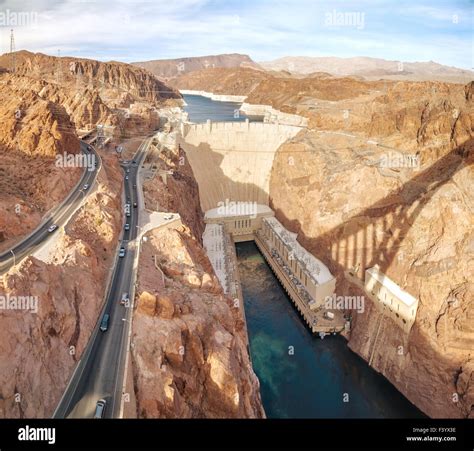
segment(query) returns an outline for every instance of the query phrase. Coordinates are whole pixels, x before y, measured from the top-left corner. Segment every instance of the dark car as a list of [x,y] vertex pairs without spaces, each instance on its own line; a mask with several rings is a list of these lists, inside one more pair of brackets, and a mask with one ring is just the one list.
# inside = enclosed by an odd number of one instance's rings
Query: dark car
[[94,415],[94,419],[100,419],[104,417],[105,413],[106,404],[106,400],[104,399],[99,399],[101,400],[97,401],[95,413]]
[[135,208],[137,208],[137,204],[135,201],[133,204],[134,209]]
[[107,331],[108,327],[109,319],[110,318],[109,314],[104,314],[104,315],[101,322],[100,326],[100,330],[103,332]]

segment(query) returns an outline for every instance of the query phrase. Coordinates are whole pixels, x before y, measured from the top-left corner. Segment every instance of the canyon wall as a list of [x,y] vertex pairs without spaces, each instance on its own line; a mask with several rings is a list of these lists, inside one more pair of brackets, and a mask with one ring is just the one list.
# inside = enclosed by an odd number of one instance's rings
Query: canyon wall
[[151,213],[158,205],[163,210],[181,214],[181,219],[147,232],[140,256],[136,308],[133,319],[132,348],[133,377],[139,418],[262,418],[264,414],[259,392],[259,382],[252,369],[243,314],[231,299],[225,296],[202,246],[201,237],[203,229],[202,214],[199,204],[199,190],[188,162],[182,163],[180,150],[174,145],[162,148],[159,156],[150,155],[151,163],[160,170],[168,172],[166,181],[158,175],[145,183],[144,190],[147,212]]
[[[169,87],[146,70],[129,64],[117,62],[103,62],[81,58],[64,57],[60,58],[38,53],[33,53],[26,51],[15,52],[16,67],[15,74],[56,83],[60,85],[84,85],[91,89],[97,89],[103,98],[112,97],[125,101],[129,99],[147,101],[153,103],[160,103],[167,99],[180,99],[179,93]],[[0,57],[0,67],[8,69],[10,65],[11,57],[9,53]]]
[[38,311],[0,309],[0,418],[28,418],[51,417],[63,393],[76,364],[80,359],[101,310],[108,273],[113,260],[121,227],[121,196],[122,172],[115,159],[106,157],[94,190],[83,206],[75,215],[64,230],[57,231],[46,257],[28,257],[5,274],[0,281],[0,296],[18,296],[36,299]]
[[[472,187],[473,182],[474,112],[471,96],[472,83],[466,86],[431,83],[398,83],[371,102],[362,102],[357,109],[355,101],[346,122],[340,112],[344,111],[344,100],[337,111],[318,112],[318,123],[326,130],[310,129],[282,146],[276,154],[270,185],[271,206],[285,226],[297,233],[300,243],[322,260],[337,277],[337,295],[359,295],[365,298],[365,313],[352,312],[352,329],[349,336],[349,346],[380,372],[411,401],[430,417],[474,417],[474,286],[471,280],[474,253],[472,227],[474,221]],[[365,269],[376,265],[402,288],[419,300],[418,315],[408,336],[390,318],[382,316],[353,279],[363,280]]]
[[83,171],[79,168],[65,168],[56,166],[56,156],[64,153],[77,154],[81,149],[71,119],[64,107],[53,102],[47,95],[40,96],[37,89],[22,77],[12,76],[5,73],[0,75],[0,93],[2,100],[0,110],[0,252],[8,248],[37,226],[46,212],[58,204],[69,192],[78,181]]

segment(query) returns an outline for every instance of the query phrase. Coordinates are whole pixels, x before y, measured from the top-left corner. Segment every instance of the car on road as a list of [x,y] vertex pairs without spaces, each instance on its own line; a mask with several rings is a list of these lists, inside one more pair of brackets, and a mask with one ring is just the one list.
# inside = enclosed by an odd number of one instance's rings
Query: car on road
[[135,184],[132,186],[135,188],[138,186]]
[[129,296],[126,292],[122,294],[122,297],[120,301],[120,304],[125,306],[129,306],[130,302]]
[[103,318],[102,318],[100,326],[100,330],[103,332],[106,332],[108,328],[108,326],[110,315],[108,314],[104,314]]
[[48,228],[48,232],[51,233],[55,231],[58,227],[56,224],[54,224]]
[[104,399],[99,399],[101,400],[97,401],[95,413],[94,415],[94,419],[100,419],[104,417],[105,413],[106,404],[106,400]]
[[125,257],[126,251],[124,247],[121,247],[119,253],[119,257],[121,258]]
[[130,229],[130,224],[126,223],[124,229],[126,230],[124,231],[129,231]]
[[131,215],[130,211],[127,211],[126,216],[126,217],[130,217]]
[[127,176],[126,175],[125,180],[129,180],[129,176]]
[[130,169],[127,169],[126,172],[129,173],[130,173]]
[[137,208],[137,202],[134,202],[133,205],[134,208]]
[[86,183],[83,187],[83,190],[87,190],[89,187],[88,183],[87,185]]
[[174,218],[174,215],[172,214],[168,214],[164,216],[164,220],[170,220]]

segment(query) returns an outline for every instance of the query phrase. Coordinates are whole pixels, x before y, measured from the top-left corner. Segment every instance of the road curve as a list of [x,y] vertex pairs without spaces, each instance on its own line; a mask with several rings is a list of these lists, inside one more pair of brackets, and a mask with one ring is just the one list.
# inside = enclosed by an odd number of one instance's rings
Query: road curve
[[[0,274],[7,272],[10,268],[42,247],[61,227],[65,226],[72,215],[80,206],[85,196],[88,195],[95,181],[102,164],[101,159],[93,147],[84,142],[81,142],[81,151],[86,155],[93,154],[98,165],[90,169],[86,167],[80,180],[62,203],[51,211],[41,225],[27,237],[17,244],[11,249],[0,254]],[[55,232],[49,233],[48,228],[55,223],[58,227]],[[88,185],[87,189],[82,188],[86,185]]]

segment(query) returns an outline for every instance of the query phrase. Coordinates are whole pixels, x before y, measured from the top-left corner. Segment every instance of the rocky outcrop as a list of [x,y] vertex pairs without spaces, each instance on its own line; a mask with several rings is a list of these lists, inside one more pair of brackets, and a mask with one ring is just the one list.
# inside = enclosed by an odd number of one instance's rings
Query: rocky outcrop
[[146,163],[167,176],[157,175],[145,184],[145,201],[148,210],[180,212],[181,220],[149,232],[141,247],[136,307],[133,318],[132,359],[135,393],[137,401],[137,416],[141,418],[262,418],[264,414],[259,392],[259,382],[252,369],[243,315],[232,299],[225,296],[202,246],[201,238],[203,227],[197,184],[184,154],[174,140],[167,145],[161,142],[162,152],[152,151]]
[[143,418],[261,418],[264,414],[260,399],[258,380],[253,372],[248,353],[246,333],[240,311],[235,306],[233,300],[225,297],[201,246],[191,235],[188,228],[179,229],[156,229],[148,235],[148,241],[143,245],[140,260],[139,291],[133,322],[132,350],[138,417]]

